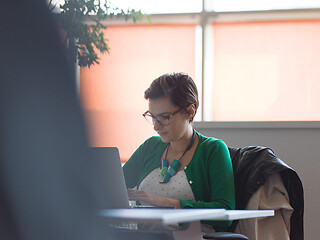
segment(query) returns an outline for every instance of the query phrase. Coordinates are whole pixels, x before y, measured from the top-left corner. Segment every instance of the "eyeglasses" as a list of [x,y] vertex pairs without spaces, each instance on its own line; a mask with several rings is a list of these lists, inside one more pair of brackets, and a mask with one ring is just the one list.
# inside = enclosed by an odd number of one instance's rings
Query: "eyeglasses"
[[170,119],[173,117],[183,109],[181,108],[176,111],[172,113],[169,115],[164,115],[154,116],[148,111],[142,114],[143,116],[149,123],[154,125],[156,120],[160,125],[165,126],[171,125],[170,124]]

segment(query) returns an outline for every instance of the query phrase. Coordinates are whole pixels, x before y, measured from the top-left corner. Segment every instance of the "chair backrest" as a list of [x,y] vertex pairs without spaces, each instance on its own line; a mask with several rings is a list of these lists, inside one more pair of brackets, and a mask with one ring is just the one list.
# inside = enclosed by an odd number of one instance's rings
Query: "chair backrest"
[[[236,148],[229,148],[233,166],[235,183],[236,205],[236,209],[245,209],[251,196],[262,186],[264,185],[268,177],[274,174],[279,173],[282,179],[284,186],[288,193],[291,207],[294,209],[290,219],[290,240],[300,240],[304,238],[303,227],[304,200],[302,183],[298,175],[295,171],[276,156],[273,151],[269,148],[257,146],[248,146],[250,147]],[[238,222],[237,220],[231,226],[230,231],[234,231]]]

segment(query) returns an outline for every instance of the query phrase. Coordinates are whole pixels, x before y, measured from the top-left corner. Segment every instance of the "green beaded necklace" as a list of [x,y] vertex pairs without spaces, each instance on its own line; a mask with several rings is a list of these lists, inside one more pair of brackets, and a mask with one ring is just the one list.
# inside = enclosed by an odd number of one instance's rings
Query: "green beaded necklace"
[[167,156],[170,144],[169,142],[166,148],[166,154],[164,159],[162,159],[162,167],[160,172],[162,177],[163,177],[163,182],[159,182],[161,183],[165,183],[169,182],[170,178],[176,174],[178,170],[181,166],[180,160],[185,154],[192,146],[195,140],[196,135],[196,131],[197,130],[193,129],[193,135],[191,140],[189,144],[184,152],[178,160],[174,159],[170,165],[169,167],[168,164]]

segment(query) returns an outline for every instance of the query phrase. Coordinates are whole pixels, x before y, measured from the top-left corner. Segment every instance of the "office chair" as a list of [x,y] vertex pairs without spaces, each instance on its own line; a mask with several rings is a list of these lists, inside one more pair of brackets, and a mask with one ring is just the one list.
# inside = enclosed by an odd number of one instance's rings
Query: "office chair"
[[[229,148],[230,155],[232,160],[235,180],[236,210],[246,209],[251,197],[267,182],[271,179],[271,181],[278,176],[282,180],[284,188],[287,191],[289,202],[293,210],[290,220],[290,240],[304,240],[303,225],[304,200],[302,183],[297,173],[276,156],[272,150],[268,148],[257,146],[249,146],[251,147],[237,148]],[[212,233],[204,235],[204,239],[224,239],[222,240],[250,239],[249,238],[241,234],[234,233],[239,223],[239,220],[233,222],[228,233]]]

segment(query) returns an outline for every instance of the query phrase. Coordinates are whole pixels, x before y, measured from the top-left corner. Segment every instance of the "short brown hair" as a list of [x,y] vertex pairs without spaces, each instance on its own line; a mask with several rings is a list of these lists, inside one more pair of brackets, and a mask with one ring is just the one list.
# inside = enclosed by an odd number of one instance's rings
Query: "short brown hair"
[[180,73],[174,73],[164,74],[154,80],[153,81],[148,89],[144,93],[145,100],[163,97],[167,97],[168,96],[173,104],[181,108],[187,108],[191,103],[195,105],[196,112],[199,105],[198,94],[197,88],[192,78],[188,74],[179,72]]

